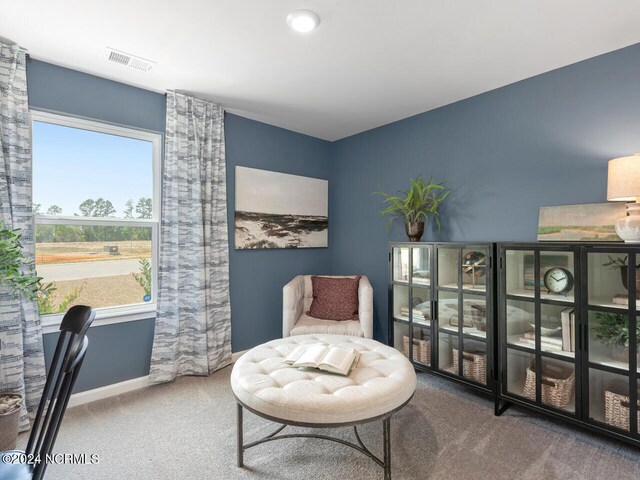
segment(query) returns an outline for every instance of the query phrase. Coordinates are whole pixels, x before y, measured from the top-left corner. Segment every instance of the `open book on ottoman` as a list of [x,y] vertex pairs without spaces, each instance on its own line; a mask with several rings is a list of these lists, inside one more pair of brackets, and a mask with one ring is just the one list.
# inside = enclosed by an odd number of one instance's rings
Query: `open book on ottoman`
[[332,347],[320,344],[314,345],[301,345],[297,347],[285,358],[284,362],[294,367],[307,368],[312,368],[347,376],[356,366],[360,357],[360,353],[355,349],[349,349],[337,347]]

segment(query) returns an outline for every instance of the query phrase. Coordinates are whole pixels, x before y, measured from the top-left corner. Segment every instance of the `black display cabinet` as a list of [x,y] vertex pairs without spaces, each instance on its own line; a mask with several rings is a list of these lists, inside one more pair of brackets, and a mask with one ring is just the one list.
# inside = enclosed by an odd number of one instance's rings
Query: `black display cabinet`
[[636,445],[640,445],[638,422],[638,329],[636,301],[640,287],[637,265],[640,261],[640,247],[621,244],[542,243],[520,244],[498,244],[498,327],[499,387],[496,415],[512,402],[566,420]]
[[495,373],[495,355],[494,268],[495,248],[494,244],[421,243],[390,243],[389,250],[389,343],[404,353],[418,370],[433,372],[491,394],[496,394]]

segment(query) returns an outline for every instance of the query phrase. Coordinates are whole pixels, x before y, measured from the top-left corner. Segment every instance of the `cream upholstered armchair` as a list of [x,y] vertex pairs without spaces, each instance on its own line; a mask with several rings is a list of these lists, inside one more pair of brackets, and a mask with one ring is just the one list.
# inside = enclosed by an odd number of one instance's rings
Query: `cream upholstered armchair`
[[[373,338],[373,289],[367,277],[361,276],[358,286],[358,320],[327,320],[311,317],[305,313],[309,311],[313,297],[313,291],[311,275],[299,275],[283,287],[283,337],[306,334],[337,334],[357,336],[368,338]],[[343,276],[322,276],[333,278],[346,278]]]

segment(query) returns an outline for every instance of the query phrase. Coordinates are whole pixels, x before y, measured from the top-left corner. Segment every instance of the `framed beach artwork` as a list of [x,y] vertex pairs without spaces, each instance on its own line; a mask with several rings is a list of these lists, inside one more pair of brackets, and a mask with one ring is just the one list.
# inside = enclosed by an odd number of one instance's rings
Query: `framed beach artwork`
[[235,249],[309,248],[328,247],[328,181],[319,179],[244,167],[235,166]]
[[621,241],[620,237],[616,234],[615,227],[616,220],[626,216],[626,205],[622,202],[540,207],[538,230],[538,241],[576,241],[601,242]]

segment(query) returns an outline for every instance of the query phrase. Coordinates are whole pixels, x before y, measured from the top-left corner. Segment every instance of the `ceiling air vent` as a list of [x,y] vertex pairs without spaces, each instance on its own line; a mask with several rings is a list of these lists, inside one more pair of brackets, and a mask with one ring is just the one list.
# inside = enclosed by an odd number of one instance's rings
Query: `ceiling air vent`
[[156,62],[148,60],[120,51],[107,47],[105,55],[107,60],[133,69],[146,72],[150,70]]

